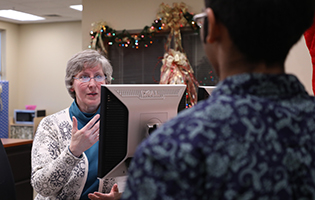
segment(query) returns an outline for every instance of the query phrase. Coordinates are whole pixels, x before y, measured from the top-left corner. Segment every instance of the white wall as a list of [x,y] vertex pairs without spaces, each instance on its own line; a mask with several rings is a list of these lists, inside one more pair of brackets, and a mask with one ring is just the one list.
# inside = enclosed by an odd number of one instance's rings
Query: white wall
[[[109,0],[83,0],[83,7],[84,5],[82,25],[83,48],[87,48],[90,43],[90,37],[88,33],[93,30],[92,23],[96,23],[102,21],[107,23],[112,28],[118,30],[126,29],[127,30],[143,29],[145,25],[151,25],[159,10],[159,5],[163,2],[166,4],[171,5],[175,2],[184,2],[188,7],[188,11],[197,14],[204,8],[204,0],[193,1],[195,0],[184,0],[180,1],[166,0],[135,0],[131,1],[121,0],[117,0],[113,1]],[[288,73],[292,73],[298,76],[298,77],[304,85],[307,91],[311,94],[313,94],[311,80],[312,70],[311,59],[303,37],[296,46],[294,46],[289,55],[286,64],[286,70]]]
[[0,29],[7,29],[7,36],[15,37],[7,40],[6,61],[6,78],[9,82],[10,87],[9,114],[12,118],[14,109],[24,109],[26,105],[30,104],[35,105],[40,109],[46,109],[47,114],[51,114],[69,106],[72,102],[72,98],[68,94],[65,88],[64,80],[66,64],[69,58],[75,53],[82,50],[81,22],[69,22],[41,24],[11,25],[15,29],[5,27],[0,25]]

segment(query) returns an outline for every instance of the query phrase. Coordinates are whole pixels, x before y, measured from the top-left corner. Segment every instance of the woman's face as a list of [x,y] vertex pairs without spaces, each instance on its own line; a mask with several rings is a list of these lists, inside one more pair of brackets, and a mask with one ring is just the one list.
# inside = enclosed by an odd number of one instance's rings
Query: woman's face
[[89,82],[82,82],[78,79],[74,79],[73,83],[72,88],[71,90],[75,92],[76,96],[76,101],[78,106],[82,112],[89,113],[94,113],[96,112],[98,108],[100,103],[101,85],[105,84],[105,80],[101,82],[97,82],[93,77],[100,75],[100,76],[104,76],[102,69],[100,64],[92,68],[86,68],[75,76],[75,77],[79,78],[83,76],[87,76],[91,78]]

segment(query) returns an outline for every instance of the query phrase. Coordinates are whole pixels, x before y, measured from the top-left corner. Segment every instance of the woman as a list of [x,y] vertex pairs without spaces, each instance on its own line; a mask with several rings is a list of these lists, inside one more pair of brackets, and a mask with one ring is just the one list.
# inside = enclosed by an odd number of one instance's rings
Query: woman
[[[98,155],[99,123],[101,84],[110,84],[112,77],[112,68],[107,59],[94,50],[85,50],[76,54],[68,61],[67,66],[65,79],[66,87],[70,95],[74,100],[70,107],[44,118],[39,125],[37,129],[33,144],[32,153],[32,172],[31,183],[36,192],[38,193],[35,199],[88,199],[88,194],[97,191],[108,193],[114,184],[115,179],[97,180]],[[114,189],[118,186],[115,185]]]

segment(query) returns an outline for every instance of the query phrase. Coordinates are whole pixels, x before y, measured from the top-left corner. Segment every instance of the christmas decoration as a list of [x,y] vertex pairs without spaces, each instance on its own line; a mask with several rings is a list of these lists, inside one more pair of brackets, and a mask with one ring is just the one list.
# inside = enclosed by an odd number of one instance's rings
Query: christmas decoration
[[[163,19],[162,23],[166,25],[171,30],[166,43],[165,48],[166,52],[162,61],[160,84],[186,84],[186,108],[191,107],[197,103],[197,94],[195,86],[199,85],[194,76],[193,70],[182,47],[181,35],[180,31],[180,27],[186,25],[185,17],[183,13],[187,13],[187,6],[183,3],[178,4],[174,2],[173,7],[171,7],[162,3],[160,7],[160,12],[157,14]],[[171,44],[172,40],[174,45],[174,49],[171,48]]]
[[[182,45],[180,29],[184,27],[190,27],[195,31],[199,32],[200,27],[195,22],[193,19],[193,14],[189,13],[185,3],[174,3],[172,7],[166,4],[162,3],[157,14],[157,17],[150,26],[145,26],[139,34],[132,34],[125,30],[118,32],[107,25],[105,22],[101,22],[93,24],[94,29],[90,32],[91,40],[90,48],[100,51],[106,56],[108,46],[117,45],[120,47],[137,49],[140,47],[147,47],[153,43],[154,35],[162,31],[169,31],[169,35],[166,43],[165,44],[165,52],[162,62],[160,84],[186,84],[187,88],[186,97],[186,108],[190,107],[197,103],[197,95],[195,87],[199,85],[194,76],[194,73],[192,68],[183,49]],[[171,48],[171,44],[174,44],[174,48]]]
[[[148,47],[153,43],[154,35],[162,31],[169,31],[170,26],[171,24],[167,23],[163,17],[171,13],[164,12],[164,14],[160,13],[161,15],[157,17],[150,26],[146,26],[142,29],[140,33],[134,34],[130,33],[125,30],[119,32],[114,29],[110,27],[104,22],[92,23],[93,29],[90,33],[91,39],[91,43],[89,48],[101,51],[107,56],[107,46],[117,45],[120,47],[129,48],[133,48],[137,49],[140,47]],[[189,26],[195,31],[199,31],[200,27],[194,22],[193,18],[193,14],[189,13],[186,8],[181,14],[184,18],[183,20],[182,17],[178,26],[181,27]],[[165,6],[164,4],[160,6],[162,7]]]
[[188,108],[192,106],[197,103],[197,95],[195,87],[195,85],[198,86],[198,82],[195,79],[194,74],[193,76],[193,71],[189,62],[186,55],[180,51],[176,51],[170,48],[168,52],[164,54],[164,57],[162,61],[163,64],[161,68],[161,73],[160,84],[186,84],[187,88],[186,89],[186,108]]

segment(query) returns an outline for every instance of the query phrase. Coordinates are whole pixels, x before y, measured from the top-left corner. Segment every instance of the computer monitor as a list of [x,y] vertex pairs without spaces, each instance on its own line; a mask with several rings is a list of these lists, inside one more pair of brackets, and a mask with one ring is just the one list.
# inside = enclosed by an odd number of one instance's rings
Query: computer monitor
[[211,96],[212,91],[217,87],[215,86],[199,86],[198,89],[198,94],[197,101],[205,100],[206,99],[210,96]]
[[113,84],[109,85],[102,85],[101,90],[101,99],[99,149],[98,178],[106,178],[122,176],[126,176],[130,162],[138,145],[156,128],[170,119],[176,116],[178,112],[186,108],[186,85],[150,84]]

